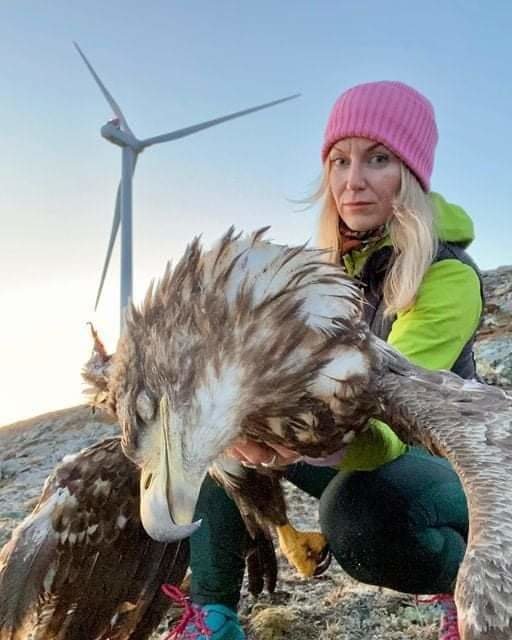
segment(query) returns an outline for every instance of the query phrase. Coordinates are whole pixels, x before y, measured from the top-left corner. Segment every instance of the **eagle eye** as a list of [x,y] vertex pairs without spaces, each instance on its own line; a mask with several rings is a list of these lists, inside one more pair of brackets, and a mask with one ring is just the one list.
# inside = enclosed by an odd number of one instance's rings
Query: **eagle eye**
[[138,415],[143,422],[147,424],[151,422],[155,416],[156,408],[155,402],[153,400],[146,391],[147,390],[143,390],[137,395],[136,402],[136,411]]

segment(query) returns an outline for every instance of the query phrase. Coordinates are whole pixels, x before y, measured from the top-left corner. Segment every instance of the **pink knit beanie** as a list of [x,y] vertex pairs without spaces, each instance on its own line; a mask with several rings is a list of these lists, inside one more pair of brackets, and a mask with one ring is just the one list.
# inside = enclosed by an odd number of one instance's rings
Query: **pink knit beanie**
[[400,82],[390,81],[382,81],[358,85],[344,92],[335,103],[327,123],[322,150],[322,161],[325,161],[333,144],[344,137],[365,137],[382,143],[400,158],[418,178],[425,191],[429,191],[434,159],[434,152],[438,138],[438,134],[433,107],[429,101],[413,88]]

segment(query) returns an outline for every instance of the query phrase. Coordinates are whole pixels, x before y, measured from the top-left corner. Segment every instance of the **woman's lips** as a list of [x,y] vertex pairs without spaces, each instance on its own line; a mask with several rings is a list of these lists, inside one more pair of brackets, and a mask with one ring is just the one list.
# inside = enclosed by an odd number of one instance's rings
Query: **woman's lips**
[[348,203],[344,203],[343,202],[342,207],[348,209],[355,209],[355,210],[366,207],[373,204],[372,202],[350,202]]

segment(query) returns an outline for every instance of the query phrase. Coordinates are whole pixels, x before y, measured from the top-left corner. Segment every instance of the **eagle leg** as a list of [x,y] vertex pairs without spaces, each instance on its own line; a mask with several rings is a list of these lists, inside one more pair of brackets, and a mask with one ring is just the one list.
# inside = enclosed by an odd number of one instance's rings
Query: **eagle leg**
[[260,528],[267,532],[271,528],[276,531],[282,553],[301,575],[308,577],[322,573],[327,568],[329,554],[326,537],[317,532],[299,532],[290,523],[287,516],[286,504],[281,483],[281,470],[268,468],[255,469],[246,467],[231,459],[221,457],[210,470],[210,474],[220,482],[232,497],[238,507],[250,534],[255,537]]

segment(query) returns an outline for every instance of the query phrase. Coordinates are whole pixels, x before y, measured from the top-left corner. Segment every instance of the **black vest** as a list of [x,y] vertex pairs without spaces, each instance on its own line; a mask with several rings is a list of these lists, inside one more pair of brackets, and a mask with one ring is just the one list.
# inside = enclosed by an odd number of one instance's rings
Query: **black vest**
[[[383,287],[385,276],[389,268],[392,255],[392,247],[386,246],[372,254],[366,263],[359,278],[363,284],[365,301],[364,310],[364,318],[374,333],[383,340],[387,340],[396,316],[384,316],[385,307],[383,299]],[[474,269],[479,278],[481,295],[484,303],[482,279],[478,268],[471,258],[460,246],[450,243],[439,241],[438,250],[433,263],[448,259],[456,259],[460,261]],[[477,378],[473,349],[476,331],[463,348],[452,368],[453,372],[466,379]]]

